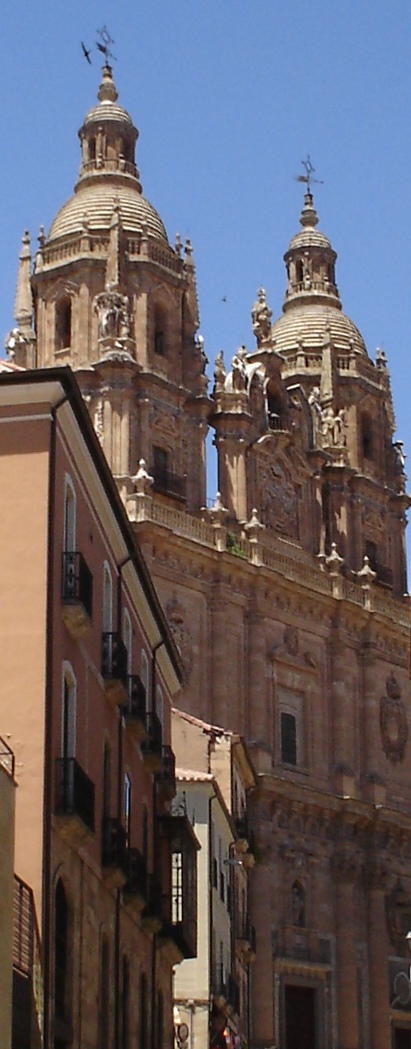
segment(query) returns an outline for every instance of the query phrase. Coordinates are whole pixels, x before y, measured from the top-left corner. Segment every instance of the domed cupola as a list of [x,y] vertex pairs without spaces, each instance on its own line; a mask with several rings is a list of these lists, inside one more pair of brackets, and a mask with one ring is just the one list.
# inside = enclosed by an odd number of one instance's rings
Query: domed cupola
[[52,223],[46,244],[84,234],[84,230],[101,233],[108,232],[112,220],[114,200],[121,213],[123,227],[128,233],[140,235],[143,229],[149,238],[159,240],[168,247],[167,233],[160,217],[149,201],[144,198],[138,169],[135,163],[135,149],[138,133],[128,112],[118,104],[118,93],[113,80],[111,67],[107,63],[103,68],[102,80],[98,93],[98,104],[90,109],[79,132],[82,155],[80,171],[74,194],[63,206]]
[[304,204],[300,217],[301,229],[292,239],[284,256],[287,272],[287,287],[283,304],[283,314],[274,324],[271,331],[276,351],[288,357],[295,354],[299,346],[309,353],[318,354],[325,340],[330,337],[335,348],[345,353],[367,355],[365,344],[360,332],[343,311],[335,277],[335,266],[337,255],[328,239],[318,228],[318,218],[311,191],[306,191],[304,198]]
[[289,310],[297,300],[298,304],[323,303],[341,310],[341,303],[335,281],[335,264],[337,256],[326,236],[317,229],[318,219],[311,192],[306,192],[304,199],[304,205],[300,218],[302,230],[294,236],[284,257],[287,269],[288,283],[283,310]]

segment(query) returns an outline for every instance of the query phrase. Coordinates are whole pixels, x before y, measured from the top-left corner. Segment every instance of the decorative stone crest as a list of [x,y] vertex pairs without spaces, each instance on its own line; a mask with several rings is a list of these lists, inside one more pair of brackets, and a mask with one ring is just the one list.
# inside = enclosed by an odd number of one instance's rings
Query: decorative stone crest
[[179,653],[188,679],[191,673],[193,661],[193,649],[191,633],[184,623],[184,609],[179,601],[175,592],[173,596],[166,606],[166,613],[174,641]]
[[299,651],[299,637],[297,628],[289,624],[285,629],[283,639],[285,648],[288,653],[293,656],[297,656]]
[[394,764],[403,760],[409,732],[405,707],[401,699],[401,690],[395,676],[391,673],[386,682],[386,695],[380,699],[380,727],[384,752],[387,758]]

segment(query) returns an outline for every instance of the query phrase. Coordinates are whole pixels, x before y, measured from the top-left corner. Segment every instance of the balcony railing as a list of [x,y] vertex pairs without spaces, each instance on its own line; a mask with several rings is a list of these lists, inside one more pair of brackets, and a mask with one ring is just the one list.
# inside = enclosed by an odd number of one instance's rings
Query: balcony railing
[[107,681],[119,682],[124,685],[125,689],[128,689],[127,656],[127,650],[118,632],[102,632],[102,655],[101,670],[103,678]]
[[186,478],[179,476],[168,470],[166,470],[152,465],[150,472],[153,477],[153,489],[158,492],[172,496],[181,500],[186,500]]
[[163,744],[162,748],[161,769],[157,776],[157,781],[163,795],[169,799],[174,797],[176,790],[175,765],[175,756],[171,746]]
[[140,675],[128,675],[128,690],[129,698],[127,702],[123,704],[121,712],[126,721],[139,722],[145,727],[146,721],[146,689],[139,676]]
[[75,758],[57,758],[56,763],[56,815],[72,817],[77,816],[90,831],[94,833],[95,821],[95,789],[94,784],[83,770]]
[[93,577],[82,553],[80,552],[64,552],[62,555],[62,599],[65,604],[81,604],[91,620],[92,616]]

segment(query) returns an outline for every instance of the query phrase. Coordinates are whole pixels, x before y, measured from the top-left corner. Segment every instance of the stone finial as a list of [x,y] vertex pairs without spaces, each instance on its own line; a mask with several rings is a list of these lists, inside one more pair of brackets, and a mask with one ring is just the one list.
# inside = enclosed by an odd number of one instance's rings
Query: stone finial
[[19,266],[16,293],[15,302],[14,315],[19,327],[23,329],[31,329],[32,316],[33,312],[33,305],[31,287],[31,259],[30,236],[26,229],[22,239],[22,246],[19,257]]
[[189,237],[187,237],[185,241],[185,245],[184,248],[186,259],[188,259],[192,257],[193,251],[191,241]]
[[179,258],[181,256],[182,246],[181,238],[179,233],[177,233],[176,232],[174,249]]
[[244,525],[244,530],[250,543],[251,553],[251,560],[253,564],[259,565],[263,564],[260,540],[261,533],[266,527],[259,521],[258,516],[257,509],[253,508],[250,520]]
[[221,392],[224,388],[226,377],[226,372],[224,362],[224,357],[223,352],[224,351],[220,350],[215,359],[214,372],[214,392]]
[[139,467],[137,473],[132,479],[135,486],[136,492],[139,495],[147,495],[155,479],[147,473],[145,460],[142,457],[139,462]]
[[244,529],[247,533],[249,540],[252,541],[258,540],[260,533],[265,529],[265,525],[260,522],[258,518],[258,513],[256,508],[254,507],[252,511],[251,517],[249,521],[244,525]]
[[207,510],[212,524],[215,525],[220,526],[224,524],[228,514],[228,509],[222,504],[221,493],[217,490],[214,505]]
[[387,370],[388,364],[386,354],[384,349],[377,347],[375,353],[375,362],[377,369],[383,370]]
[[324,560],[330,575],[335,577],[340,575],[342,567],[344,563],[344,559],[339,555],[337,550],[337,546],[334,541],[331,546],[331,554]]
[[362,568],[357,574],[357,579],[362,587],[365,588],[370,586],[376,578],[377,573],[373,571],[370,565],[368,556],[365,554]]
[[112,68],[106,63],[102,69],[103,76],[97,96],[100,102],[108,101],[115,102],[119,96],[113,80],[112,73]]

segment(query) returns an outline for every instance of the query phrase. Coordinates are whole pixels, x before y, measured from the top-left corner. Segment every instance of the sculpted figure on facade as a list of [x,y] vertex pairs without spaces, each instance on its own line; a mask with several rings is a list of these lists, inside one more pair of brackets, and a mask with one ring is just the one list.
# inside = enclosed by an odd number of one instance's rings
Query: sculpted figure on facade
[[271,326],[272,312],[267,303],[266,298],[266,292],[264,288],[260,288],[257,293],[257,299],[252,308],[251,315],[252,319],[253,331],[256,337],[258,348],[270,338],[271,330]]
[[224,362],[224,357],[223,352],[224,351],[220,350],[215,359],[214,372],[214,393],[222,392],[223,391],[226,378],[226,372]]
[[313,440],[313,445],[315,448],[318,444],[322,444],[322,413],[320,401],[320,390],[318,386],[315,386],[309,396],[308,401],[311,412]]
[[129,301],[128,297],[112,290],[108,282],[105,291],[96,296],[94,300],[94,312],[98,318],[98,334],[99,342],[108,339],[113,339],[121,343],[128,339],[130,335],[130,314]]
[[248,380],[246,364],[246,350],[244,346],[241,346],[234,355],[231,362],[232,372],[232,389],[237,392],[246,391],[248,384]]
[[330,404],[321,410],[321,428],[323,439],[324,447],[337,447],[341,448],[346,446],[346,440],[344,432],[344,428],[346,424],[345,412],[342,408],[336,414]]

